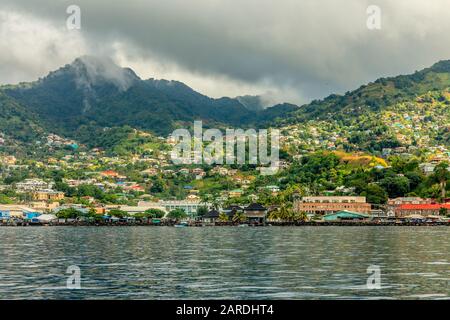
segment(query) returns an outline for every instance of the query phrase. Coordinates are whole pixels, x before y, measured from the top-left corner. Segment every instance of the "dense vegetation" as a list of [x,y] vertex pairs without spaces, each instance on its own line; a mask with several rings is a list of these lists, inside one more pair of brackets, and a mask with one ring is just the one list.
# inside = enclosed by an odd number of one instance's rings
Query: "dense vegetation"
[[404,75],[388,78],[381,78],[370,84],[361,86],[359,89],[349,92],[344,95],[339,95],[333,94],[322,100],[315,100],[293,112],[279,122],[284,124],[300,122],[313,119],[322,119],[341,121],[345,124],[359,115],[372,111],[378,112],[384,108],[402,102],[415,101],[415,98],[430,91],[438,91],[447,89],[450,85],[450,61],[441,61],[430,67],[410,75]]

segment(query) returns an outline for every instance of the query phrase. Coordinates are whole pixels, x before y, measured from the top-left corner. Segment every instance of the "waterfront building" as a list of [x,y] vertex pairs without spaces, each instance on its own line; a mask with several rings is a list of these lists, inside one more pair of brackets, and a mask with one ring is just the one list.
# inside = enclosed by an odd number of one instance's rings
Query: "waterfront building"
[[167,212],[169,212],[176,209],[180,209],[185,211],[189,216],[195,216],[197,212],[197,210],[201,207],[207,207],[207,208],[211,207],[211,204],[206,203],[202,203],[201,201],[196,200],[192,201],[186,200],[169,200],[167,201],[162,201],[158,202],[161,206],[165,208]]
[[373,218],[384,219],[389,217],[389,215],[387,211],[382,209],[372,209],[370,213],[370,216]]
[[42,223],[49,223],[54,221],[58,221],[57,217],[53,214],[44,214],[37,217],[37,220]]
[[33,221],[33,220],[38,218],[41,214],[37,212],[25,212],[23,213],[23,217],[25,220],[29,220]]
[[399,206],[395,209],[395,216],[400,218],[407,217],[415,215],[419,215],[424,217],[429,216],[437,216],[441,214],[441,212],[450,212],[450,203],[445,203],[441,204],[403,204]]
[[5,220],[9,220],[11,218],[10,213],[9,211],[0,211],[0,221]]
[[214,209],[210,211],[202,217],[202,221],[205,223],[214,223],[219,219],[220,213],[220,212]]
[[242,213],[244,209],[241,206],[237,205],[231,205],[227,207],[228,208],[223,209],[223,212],[227,213],[227,214],[231,212],[236,212],[234,213],[238,212]]
[[393,199],[389,199],[387,203],[387,211],[389,216],[394,216],[397,208],[402,205],[407,204],[415,205],[420,204],[432,204],[434,200],[430,199],[425,199],[418,197],[398,197]]
[[9,218],[16,218],[23,219],[27,214],[32,213],[42,213],[42,211],[36,209],[21,205],[13,204],[9,204],[7,205],[0,205],[0,211],[2,218],[8,217]]
[[326,221],[330,222],[335,221],[361,221],[369,219],[371,217],[367,214],[366,214],[355,212],[347,211],[343,210],[345,211],[340,211],[335,213],[331,213],[324,216],[323,215],[323,220]]
[[267,208],[266,208],[260,204],[256,203],[252,203],[244,209],[244,213],[250,223],[254,222],[261,223],[265,223],[267,212]]
[[52,210],[52,213],[56,213],[55,214],[62,210],[69,209],[74,209],[79,211],[87,215],[90,209],[90,208],[87,207],[81,204],[66,204],[61,206],[60,206]]
[[163,200],[158,202],[142,201],[138,202],[138,206],[147,206],[160,209],[166,212],[169,212],[176,209],[180,209],[185,211],[188,215],[192,216],[196,216],[197,210],[201,207],[205,207],[210,208],[212,204],[202,202],[199,200]]
[[314,196],[310,197],[303,197],[299,199],[294,200],[294,210],[297,212],[305,212],[308,214],[318,214],[323,215],[327,214],[336,213],[340,211],[347,211],[361,213],[365,214],[369,214],[371,210],[371,205],[366,202],[366,198],[361,196]]
[[98,210],[98,212],[104,214],[102,213],[108,212],[111,210],[119,210],[124,211],[132,215],[140,213],[143,213],[148,210],[153,209],[157,209],[167,213],[166,209],[162,206],[158,205],[158,203],[154,203],[142,201],[137,205],[139,206],[118,205],[108,205],[104,207],[104,210]]

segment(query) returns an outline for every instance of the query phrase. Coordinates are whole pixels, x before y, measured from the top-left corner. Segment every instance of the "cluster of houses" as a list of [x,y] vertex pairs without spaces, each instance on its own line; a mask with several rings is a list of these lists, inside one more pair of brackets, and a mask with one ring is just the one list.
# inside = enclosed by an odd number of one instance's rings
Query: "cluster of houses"
[[[409,106],[396,106],[395,110],[386,110],[377,115],[382,123],[390,123],[389,132],[399,142],[401,146],[386,147],[377,155],[385,159],[391,156],[409,157],[414,156],[423,156],[425,160],[419,166],[424,174],[431,174],[438,163],[442,161],[450,162],[450,150],[434,137],[439,136],[442,130],[447,130],[448,126],[445,113],[433,109],[434,121],[426,121],[429,116],[427,108],[421,108],[411,105]],[[341,150],[345,146],[354,145],[357,150],[359,142],[351,142],[352,133],[359,128],[352,126],[344,126],[340,121],[329,120],[324,121],[316,120],[287,126],[282,129],[283,134],[280,140],[282,144],[298,148],[298,154],[293,157],[299,159],[305,154],[321,150]],[[370,129],[363,133],[371,135]]]
[[50,147],[56,147],[58,148],[67,146],[73,149],[78,149],[78,145],[76,141],[69,139],[67,139],[55,134],[49,134],[46,138],[46,145]]

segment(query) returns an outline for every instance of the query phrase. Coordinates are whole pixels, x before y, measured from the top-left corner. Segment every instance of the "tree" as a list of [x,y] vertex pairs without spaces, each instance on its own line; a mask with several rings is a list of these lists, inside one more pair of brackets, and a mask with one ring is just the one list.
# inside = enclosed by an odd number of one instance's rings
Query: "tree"
[[439,210],[439,215],[446,216],[448,215],[448,209],[443,207],[442,206]]
[[165,188],[163,180],[161,178],[157,178],[153,183],[150,189],[150,192],[155,193],[160,193],[164,192]]
[[167,216],[170,219],[180,220],[188,217],[188,216],[184,210],[180,209],[176,209],[171,211],[170,211]]
[[219,214],[219,216],[218,220],[221,222],[228,222],[229,220],[229,218],[227,214],[222,212],[222,213]]
[[381,186],[386,190],[391,198],[402,197],[410,191],[410,184],[409,179],[403,176],[390,176],[392,177],[387,177],[380,181]]
[[234,216],[232,217],[232,221],[236,223],[241,223],[247,221],[247,217],[241,212],[236,212]]
[[145,211],[145,214],[149,216],[151,218],[159,219],[164,217],[166,213],[163,211],[159,209],[149,209]]
[[293,221],[295,217],[293,210],[288,206],[289,205],[283,204],[280,209],[280,212],[285,221]]
[[294,220],[298,222],[298,221],[301,222],[306,222],[308,219],[307,213],[303,211],[299,213],[295,213]]
[[446,194],[447,181],[450,180],[450,172],[448,171],[449,165],[447,162],[442,162],[435,167],[434,172],[432,176],[432,181],[439,183],[439,184],[441,192],[440,198],[441,196],[441,201],[444,201]]
[[273,210],[268,213],[268,220],[279,220],[279,211],[277,210]]
[[78,187],[77,194],[78,197],[87,197],[85,196],[93,197],[96,199],[102,200],[104,196],[104,192],[98,187],[93,185],[83,184]]
[[0,204],[10,204],[14,203],[14,201],[8,197],[8,196],[4,194],[0,194]]
[[73,208],[66,208],[68,209],[63,209],[58,211],[56,214],[57,217],[61,219],[75,219],[79,218],[84,215],[82,212]]
[[103,219],[102,218],[99,214],[96,213],[95,209],[91,208],[88,213],[88,217],[89,219],[94,221],[95,222],[99,222]]
[[109,211],[109,215],[113,217],[120,218],[118,219],[124,218],[128,216],[129,216],[127,212],[117,209],[112,209]]
[[361,195],[366,197],[368,203],[377,204],[384,204],[386,203],[388,199],[388,195],[386,191],[381,187],[378,184],[372,183],[368,185],[367,186],[365,190]]
[[201,206],[197,209],[196,213],[198,217],[202,217],[208,213],[208,210],[206,206]]

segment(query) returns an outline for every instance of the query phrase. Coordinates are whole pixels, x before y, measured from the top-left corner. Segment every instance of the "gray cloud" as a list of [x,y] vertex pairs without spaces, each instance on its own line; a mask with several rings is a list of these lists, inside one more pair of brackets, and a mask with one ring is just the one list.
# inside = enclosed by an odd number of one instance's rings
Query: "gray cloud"
[[[22,36],[23,44],[3,38],[15,35],[15,29],[4,21],[0,41],[8,41],[13,53],[0,52],[0,64],[7,62],[10,67],[0,66],[0,81],[17,81],[21,76],[24,80],[41,73],[45,67],[57,67],[56,63],[69,61],[79,54],[95,54],[108,55],[133,68],[143,77],[170,77],[184,82],[205,93],[215,96],[251,93],[261,93],[267,100],[302,102],[327,95],[334,92],[341,93],[382,76],[409,73],[430,65],[438,60],[450,58],[450,43],[445,39],[450,30],[450,2],[443,0],[426,1],[420,0],[319,0],[163,0],[154,1],[132,0],[126,1],[76,0],[82,11],[82,30],[78,32],[65,30],[66,8],[75,1],[31,0],[1,0],[0,12],[12,13],[29,20],[21,27],[37,28],[42,30],[36,39],[37,53],[27,55],[14,52],[34,47],[32,37]],[[382,30],[368,30],[366,26],[367,8],[371,4],[378,5],[382,11]],[[31,66],[27,75],[26,66]]]

